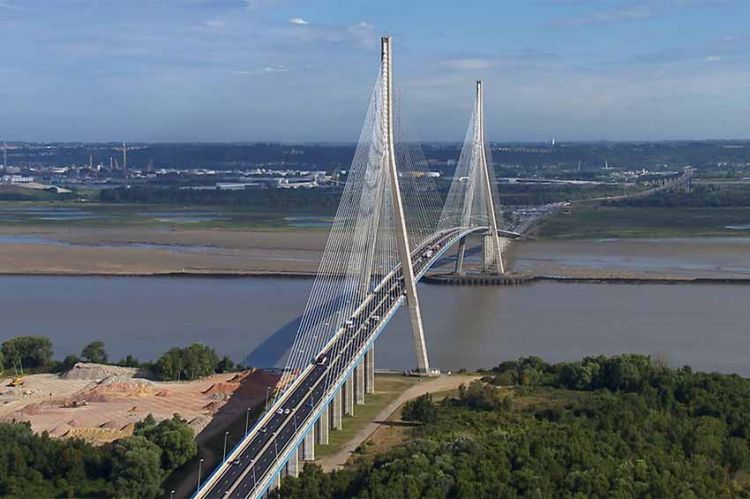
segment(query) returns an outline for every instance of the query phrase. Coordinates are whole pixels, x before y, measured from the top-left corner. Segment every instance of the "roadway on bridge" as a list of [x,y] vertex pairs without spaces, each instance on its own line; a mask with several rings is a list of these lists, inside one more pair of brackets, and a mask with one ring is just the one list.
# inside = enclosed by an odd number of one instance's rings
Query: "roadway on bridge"
[[[213,498],[244,498],[255,492],[262,481],[298,434],[300,428],[312,423],[310,419],[317,411],[319,405],[327,396],[326,390],[338,383],[324,383],[326,379],[340,380],[350,368],[351,360],[359,357],[362,348],[378,330],[381,325],[400,304],[405,292],[400,265],[381,281],[353,316],[344,323],[327,347],[312,360],[312,368],[303,372],[303,378],[292,383],[287,392],[271,409],[272,415],[260,428],[256,427],[245,440],[244,447],[226,468],[210,479],[211,484],[202,497]],[[436,260],[439,253],[465,235],[467,231],[456,228],[438,232],[412,252],[415,275],[420,275]],[[482,229],[474,228],[471,232]]]

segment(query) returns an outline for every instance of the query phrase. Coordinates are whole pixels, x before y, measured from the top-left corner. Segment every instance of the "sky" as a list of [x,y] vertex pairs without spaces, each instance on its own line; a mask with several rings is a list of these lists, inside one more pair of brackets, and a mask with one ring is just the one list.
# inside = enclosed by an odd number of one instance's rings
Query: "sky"
[[409,135],[424,141],[462,141],[470,116],[476,78],[485,81],[485,127],[488,138],[495,141],[636,140],[750,138],[750,1],[744,0],[256,0],[0,0],[0,139],[31,141],[246,142],[348,142],[357,140],[379,65],[379,36],[393,36],[394,84],[400,102],[397,112]]

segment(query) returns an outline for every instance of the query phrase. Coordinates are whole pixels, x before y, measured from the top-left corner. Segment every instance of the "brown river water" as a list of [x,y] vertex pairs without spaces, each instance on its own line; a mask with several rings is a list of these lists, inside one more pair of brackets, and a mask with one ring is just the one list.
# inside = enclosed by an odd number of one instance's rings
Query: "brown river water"
[[[501,360],[537,354],[551,361],[573,360],[589,354],[634,352],[665,355],[671,364],[750,375],[750,285],[580,284],[543,282],[521,287],[470,287],[419,285],[429,352],[434,367],[446,369],[494,367]],[[0,277],[0,334],[2,339],[21,334],[37,334],[52,337],[57,358],[77,352],[89,341],[104,340],[113,359],[129,353],[143,359],[153,359],[171,347],[201,341],[238,360],[261,366],[280,365],[296,329],[295,319],[303,309],[312,281],[308,279],[241,278],[237,279],[187,278],[25,277]],[[403,369],[414,365],[407,316],[402,309],[378,340],[376,356],[378,367]]]

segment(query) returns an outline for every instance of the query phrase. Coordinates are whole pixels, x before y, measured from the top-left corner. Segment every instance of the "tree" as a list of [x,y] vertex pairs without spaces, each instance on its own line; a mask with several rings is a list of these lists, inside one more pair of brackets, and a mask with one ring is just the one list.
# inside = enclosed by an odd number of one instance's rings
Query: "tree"
[[205,345],[198,343],[194,343],[187,347],[184,351],[183,355],[185,360],[185,364],[184,368],[189,379],[194,379],[200,377],[207,376],[214,373],[218,362],[218,357],[213,349]]
[[88,362],[97,363],[107,363],[108,359],[108,355],[105,349],[104,343],[101,341],[94,341],[85,346],[81,352],[81,357],[84,361]]
[[1,349],[7,369],[16,366],[17,368],[42,369],[46,367],[50,364],[52,356],[52,344],[49,338],[44,337],[24,336],[9,339],[2,343]]
[[157,424],[150,414],[144,422],[136,427],[135,434],[143,436],[158,446],[161,450],[161,466],[168,473],[178,468],[191,459],[197,454],[198,449],[193,432],[186,420],[175,414],[172,419],[163,420]]
[[459,401],[471,408],[483,410],[491,410],[503,407],[503,399],[499,394],[497,390],[494,386],[476,380],[471,382],[467,387],[465,384],[460,385],[459,390]]
[[216,371],[218,363],[218,358],[214,350],[207,346],[197,343],[182,349],[178,348],[172,348],[158,359],[154,366],[154,371],[160,379],[167,380],[172,380],[183,379],[190,380],[205,376],[212,374]]
[[118,362],[118,365],[124,367],[131,367],[136,368],[141,367],[141,365],[137,358],[136,358],[130,354],[127,355],[127,356],[122,359]]
[[160,492],[160,485],[164,476],[161,466],[161,451],[158,446],[142,436],[133,436],[133,437],[116,441],[112,448],[112,465],[111,480],[114,486],[116,497],[137,498],[155,498]]
[[224,356],[218,363],[216,367],[216,373],[230,372],[235,370],[235,364],[233,360],[227,356]]
[[154,366],[154,369],[158,377],[164,380],[175,380],[180,377],[183,367],[183,359],[182,350],[176,347],[171,349],[160,357],[156,362]]
[[437,420],[438,412],[436,405],[432,402],[432,397],[430,393],[427,393],[413,400],[406,402],[402,410],[402,419],[406,421],[415,421],[423,423],[432,423]]
[[65,357],[60,366],[60,370],[63,371],[67,371],[71,369],[75,366],[75,364],[79,362],[79,358],[77,356],[73,355],[69,355]]

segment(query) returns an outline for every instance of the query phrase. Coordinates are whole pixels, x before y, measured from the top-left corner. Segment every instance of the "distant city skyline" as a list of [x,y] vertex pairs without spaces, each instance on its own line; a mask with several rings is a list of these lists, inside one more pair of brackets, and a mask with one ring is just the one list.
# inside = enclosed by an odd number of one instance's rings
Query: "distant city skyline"
[[461,142],[471,113],[474,80],[485,80],[486,109],[485,125],[489,139],[496,142],[618,140],[750,139],[750,3],[737,0],[530,0],[526,2],[474,1],[469,6],[449,1],[416,1],[186,0],[0,0],[0,141],[171,142],[355,142],[358,136],[378,67],[378,38],[385,33],[394,38],[395,80],[402,120],[412,136],[422,141]]

